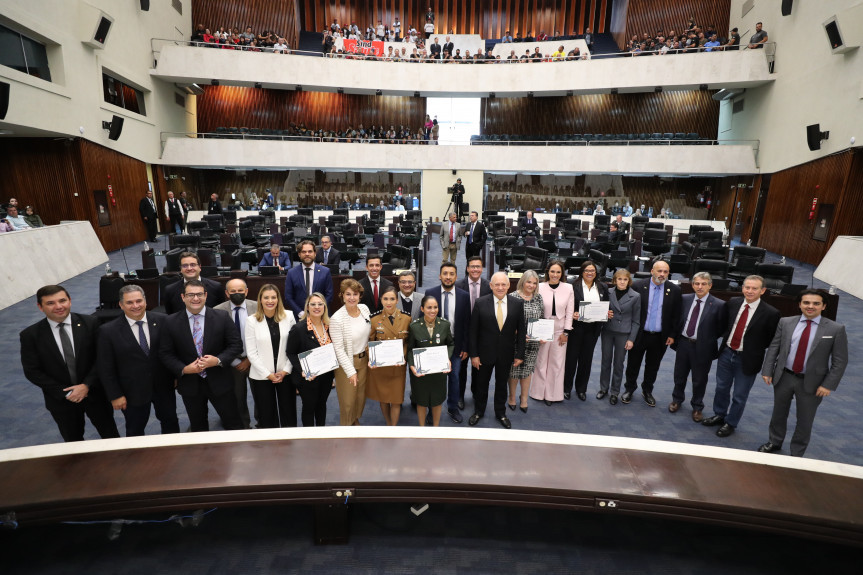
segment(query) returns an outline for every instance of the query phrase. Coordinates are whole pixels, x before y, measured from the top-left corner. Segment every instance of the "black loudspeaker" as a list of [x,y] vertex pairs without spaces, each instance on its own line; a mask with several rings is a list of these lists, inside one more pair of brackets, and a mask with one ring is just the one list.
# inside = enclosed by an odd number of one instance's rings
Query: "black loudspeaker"
[[149,11],[150,5],[150,0],[140,0],[140,7],[142,11]]
[[807,126],[807,143],[810,151],[820,150],[821,146],[821,141],[829,139],[829,131],[821,132],[820,129],[820,124],[815,124]]
[[0,82],[0,120],[5,119],[8,109],[10,92],[10,84],[4,82]]
[[792,13],[793,0],[782,0],[781,9],[781,14],[784,16],[788,16]]
[[118,140],[121,134],[124,122],[124,118],[114,115],[110,123],[109,132],[109,140]]
[[111,20],[103,16],[101,18],[95,34],[93,40],[95,42],[100,46],[104,46],[111,28],[112,24]]

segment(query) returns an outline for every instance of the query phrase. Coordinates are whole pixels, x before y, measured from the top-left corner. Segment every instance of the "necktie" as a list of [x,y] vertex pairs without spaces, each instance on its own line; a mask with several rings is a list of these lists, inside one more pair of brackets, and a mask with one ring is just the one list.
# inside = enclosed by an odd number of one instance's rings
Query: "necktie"
[[150,351],[145,334],[143,327],[144,322],[141,320],[135,322],[138,327],[138,334],[139,344],[145,354],[149,356]]
[[468,237],[468,243],[472,243],[473,232],[474,230],[475,224],[476,223],[472,224],[471,225]]
[[662,296],[662,284],[658,285],[654,284],[654,297],[651,303],[650,316],[651,316],[650,327],[650,331],[657,332],[661,331],[660,304]]
[[[192,333],[198,357],[203,357],[203,332],[199,322],[199,314],[193,314],[193,331]],[[199,375],[203,378],[207,377],[206,371],[202,371]]]
[[497,300],[497,312],[496,314],[499,330],[502,330],[504,322],[503,312],[502,307],[502,300]]
[[379,297],[378,288],[378,280],[373,280],[373,291],[374,303],[376,309],[378,306]]
[[72,385],[77,385],[76,366],[76,360],[71,340],[65,328],[67,326],[63,323],[59,323],[58,326],[63,354]]
[[240,310],[240,306],[235,306],[234,309],[234,322],[237,328],[239,333],[242,335],[242,333],[239,315]]
[[694,337],[699,316],[700,310],[701,300],[696,299],[696,305],[690,317],[686,332],[686,336],[690,338]]
[[329,250],[326,250],[324,253],[324,264],[328,264],[328,258]]
[[444,293],[444,308],[443,313],[444,319],[449,320],[449,298],[450,294],[447,290]]
[[454,241],[454,233],[455,227],[453,223],[451,221],[450,226],[450,243],[453,243]]
[[804,372],[806,356],[810,334],[812,322],[811,320],[806,320],[806,325],[800,337],[792,368],[794,372],[799,374]]
[[730,348],[736,351],[739,350],[747,321],[750,307],[749,304],[746,304],[742,313],[741,314],[736,327],[730,343]]
[[389,318],[389,322],[390,320],[391,325],[394,325],[394,316],[390,315]]
[[403,311],[409,315],[412,315],[412,299],[410,299],[402,298],[402,303]]
[[479,296],[478,282],[472,282],[471,295],[471,311],[473,311],[473,309],[475,301]]
[[312,294],[312,283],[310,274],[311,272],[311,268],[307,267],[305,269],[305,279],[307,292],[307,296]]

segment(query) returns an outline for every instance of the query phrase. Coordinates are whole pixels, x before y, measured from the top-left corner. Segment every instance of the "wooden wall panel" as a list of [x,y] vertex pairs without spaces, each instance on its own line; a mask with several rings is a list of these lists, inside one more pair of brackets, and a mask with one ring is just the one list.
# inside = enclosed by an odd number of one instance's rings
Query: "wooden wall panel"
[[[863,201],[863,152],[851,150],[781,171],[772,175],[759,241],[759,246],[784,256],[813,264],[819,264],[837,235],[863,235],[863,210],[860,206]],[[813,197],[818,197],[819,204],[834,204],[835,216],[826,242],[812,240],[812,232],[817,223],[817,217],[810,221],[808,216]]]
[[711,0],[706,2],[702,0],[628,0],[628,6],[626,22],[626,31],[622,38],[616,37],[621,48],[626,40],[637,34],[641,36],[645,31],[652,36],[656,30],[668,31],[673,30],[679,34],[686,29],[689,18],[694,18],[697,25],[705,28],[709,25],[713,24],[721,35],[727,35],[729,30],[730,8],[731,0]]
[[298,11],[294,3],[302,0],[192,0],[192,28],[195,29],[199,23],[212,30],[224,26],[226,29],[236,27],[243,31],[250,25],[256,34],[264,30],[273,31],[285,37],[291,47],[297,47],[299,39],[299,23],[296,16]]
[[484,99],[481,108],[480,130],[484,134],[537,134],[610,133],[695,132],[703,137],[716,139],[720,104],[713,100],[711,91],[678,91],[674,92],[626,94],[595,94],[566,97]]
[[[71,140],[37,139],[10,139],[0,142],[0,179],[16,192],[20,204],[33,205],[47,225],[57,224],[62,220],[89,220],[106,251],[112,251],[146,239],[146,232],[138,212],[138,203],[145,193],[148,180],[144,163],[94,143],[80,139]],[[111,218],[111,225],[103,227],[98,226],[93,190],[106,190],[109,182],[112,186],[117,205],[108,207]]]
[[421,32],[427,9],[430,5],[435,13],[436,34],[446,34],[451,30],[459,34],[478,34],[487,39],[502,37],[508,29],[515,35],[519,31],[523,36],[532,31],[537,34],[543,31],[552,36],[555,30],[560,30],[562,34],[582,33],[586,27],[592,27],[595,32],[604,32],[612,9],[613,0],[388,0],[362,0],[348,3],[339,1],[313,2],[300,0],[301,29],[319,31],[337,18],[341,26],[354,22],[363,29],[380,21],[390,26],[398,15],[404,28],[413,25]]
[[409,125],[415,130],[424,124],[426,112],[425,98],[393,96],[355,95],[319,92],[298,92],[222,86],[206,86],[204,95],[197,97],[198,132],[209,132],[220,126],[230,126],[269,129],[287,129],[291,123],[304,124],[309,128],[341,130],[350,125],[357,127],[361,122],[366,127],[373,125]]

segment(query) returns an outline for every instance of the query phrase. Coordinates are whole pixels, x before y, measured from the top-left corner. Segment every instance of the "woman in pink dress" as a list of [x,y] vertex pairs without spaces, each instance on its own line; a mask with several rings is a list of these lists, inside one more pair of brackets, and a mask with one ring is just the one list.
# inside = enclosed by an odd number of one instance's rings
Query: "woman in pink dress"
[[573,287],[563,280],[564,274],[564,264],[560,261],[556,260],[549,263],[545,275],[545,281],[539,284],[538,292],[542,297],[544,308],[544,317],[555,320],[554,342],[540,346],[530,389],[530,398],[543,401],[548,405],[564,399],[563,387],[567,340],[567,333],[572,327],[572,317],[575,305]]

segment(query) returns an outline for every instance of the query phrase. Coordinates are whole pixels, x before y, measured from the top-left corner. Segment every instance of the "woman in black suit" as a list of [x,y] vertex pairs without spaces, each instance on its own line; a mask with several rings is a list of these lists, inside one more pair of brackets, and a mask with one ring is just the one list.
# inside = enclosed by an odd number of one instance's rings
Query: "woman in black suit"
[[329,319],[325,297],[320,292],[315,292],[307,298],[304,308],[305,317],[291,328],[286,345],[286,353],[292,366],[291,377],[299,392],[302,402],[301,422],[305,426],[325,426],[327,400],[333,386],[335,372],[328,372],[308,379],[304,377],[298,356],[299,353],[332,344],[329,334]]
[[593,355],[595,347],[605,322],[593,321],[579,321],[579,303],[583,301],[597,302],[602,301],[608,301],[608,288],[603,281],[597,278],[597,265],[591,260],[587,260],[581,264],[579,276],[569,283],[573,286],[575,309],[573,316],[573,326],[568,338],[567,351],[564,374],[564,399],[570,399],[573,386],[573,377],[575,381],[575,390],[578,398],[582,401],[586,401],[586,391],[589,380]]
[[[614,288],[609,295],[609,321],[602,332],[602,357],[600,381],[600,390],[596,396],[601,401],[611,389],[610,401],[611,405],[617,405],[623,375],[625,355],[633,346],[640,327],[641,296],[631,286],[631,273],[625,269],[618,269],[613,276]],[[613,364],[613,380],[612,377],[612,362]]]

